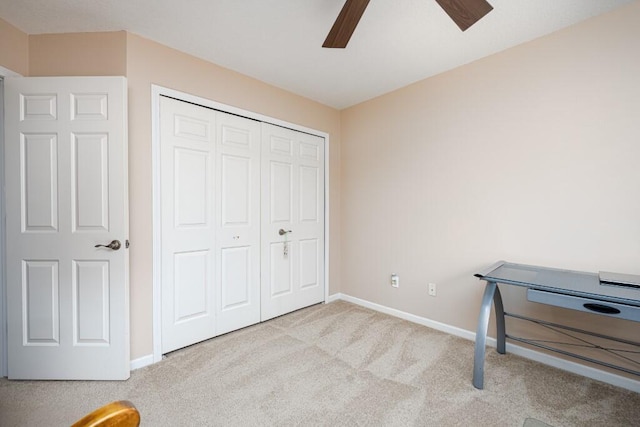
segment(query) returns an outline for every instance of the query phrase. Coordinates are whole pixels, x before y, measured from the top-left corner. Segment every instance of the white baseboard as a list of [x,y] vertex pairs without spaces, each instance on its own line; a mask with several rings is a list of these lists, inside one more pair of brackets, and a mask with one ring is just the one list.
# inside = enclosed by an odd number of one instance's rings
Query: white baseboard
[[150,365],[154,363],[153,357],[153,354],[152,354],[147,355],[130,361],[130,369],[133,370],[139,369]]
[[[640,392],[640,381],[635,380],[557,357],[513,344],[507,342],[506,347],[507,352],[544,364],[566,371],[636,392]],[[330,296],[327,302],[341,300],[406,320],[475,342],[475,332],[473,332],[402,311],[341,293],[337,293]],[[487,344],[495,348],[497,344],[496,339],[488,337]],[[470,372],[470,382],[472,373]]]
[[344,294],[337,294],[341,296],[336,298],[349,302],[387,314],[425,326],[444,332],[470,340],[475,340],[475,333],[459,328],[412,314],[399,310],[388,307]]
[[343,295],[341,293],[337,293],[328,296],[325,302],[328,303],[343,299]]

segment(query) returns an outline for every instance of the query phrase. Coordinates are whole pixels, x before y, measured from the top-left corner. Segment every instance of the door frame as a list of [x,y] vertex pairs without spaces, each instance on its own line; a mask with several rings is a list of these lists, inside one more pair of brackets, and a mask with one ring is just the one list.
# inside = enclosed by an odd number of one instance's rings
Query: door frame
[[0,133],[0,272],[1,270],[0,279],[0,377],[6,377],[8,374],[7,318],[6,295],[6,271],[5,230],[6,224],[5,193],[5,182],[4,149],[5,145],[4,136],[4,78],[9,77],[23,77],[23,76],[7,68],[0,66],[0,129],[3,129]]
[[161,314],[161,271],[161,207],[160,144],[160,97],[165,96],[231,114],[283,127],[324,138],[325,163],[324,196],[324,237],[325,241],[324,260],[324,300],[326,304],[329,300],[329,180],[329,134],[324,132],[281,120],[258,113],[225,104],[198,96],[153,84],[151,88],[152,136],[152,177],[153,217],[152,221],[153,233],[153,344],[153,364],[162,359],[161,332],[162,319]]

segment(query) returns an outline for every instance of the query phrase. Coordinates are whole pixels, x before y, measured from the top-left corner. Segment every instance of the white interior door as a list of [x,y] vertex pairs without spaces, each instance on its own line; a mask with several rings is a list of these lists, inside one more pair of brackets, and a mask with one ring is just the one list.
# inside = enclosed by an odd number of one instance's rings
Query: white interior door
[[[8,374],[13,379],[125,379],[129,377],[129,328],[128,237],[126,108],[126,80],[121,77],[6,78],[5,87],[6,134],[5,140],[7,227]],[[120,248],[94,247],[118,240]]]
[[161,179],[162,253],[162,352],[166,353],[215,336],[215,253],[216,239],[214,167],[215,163],[215,114],[213,110],[161,96],[160,107]]
[[260,322],[260,165],[261,129],[260,122],[221,112],[216,112],[217,136],[217,180],[216,195],[218,203],[218,234],[216,256],[218,267],[217,285],[218,290],[217,325],[217,335]]
[[262,123],[262,189],[261,298],[261,320],[266,320],[320,302],[324,301],[324,138],[268,124]]

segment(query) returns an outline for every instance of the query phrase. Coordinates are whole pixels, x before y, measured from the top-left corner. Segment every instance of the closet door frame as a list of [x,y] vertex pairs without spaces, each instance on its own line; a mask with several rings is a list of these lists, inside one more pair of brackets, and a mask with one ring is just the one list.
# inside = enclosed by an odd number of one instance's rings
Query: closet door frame
[[295,124],[254,112],[235,107],[208,99],[157,85],[152,85],[151,107],[152,111],[152,170],[153,192],[153,361],[146,357],[144,362],[137,367],[159,362],[162,358],[161,328],[162,324],[161,309],[162,302],[161,295],[161,279],[162,275],[161,254],[161,204],[160,145],[160,97],[165,96],[231,114],[291,129],[324,138],[324,243],[324,303],[329,302],[329,218],[329,150],[330,142],[328,133]]

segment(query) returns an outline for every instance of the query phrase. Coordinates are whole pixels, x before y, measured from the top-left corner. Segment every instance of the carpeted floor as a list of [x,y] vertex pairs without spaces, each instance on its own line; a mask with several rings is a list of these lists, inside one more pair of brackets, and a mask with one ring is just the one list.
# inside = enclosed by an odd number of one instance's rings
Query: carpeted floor
[[471,384],[473,343],[405,321],[344,302],[335,302],[327,305],[318,305],[172,353],[160,363],[135,371],[127,382],[45,382],[0,380],[0,426],[66,426],[92,410],[111,401],[123,399],[131,400],[140,410],[143,426],[247,426],[332,425],[366,426],[375,425],[404,426],[523,426],[528,418],[555,426],[630,426],[640,424],[640,394],[617,388],[510,355],[501,356],[488,350],[484,391],[476,390]]

